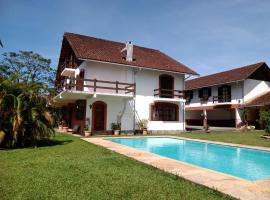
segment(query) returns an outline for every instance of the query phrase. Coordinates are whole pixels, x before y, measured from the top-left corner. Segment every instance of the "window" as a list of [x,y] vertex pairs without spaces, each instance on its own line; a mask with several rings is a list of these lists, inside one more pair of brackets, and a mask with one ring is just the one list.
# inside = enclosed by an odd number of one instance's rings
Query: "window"
[[204,101],[207,101],[208,99],[211,95],[211,88],[201,88],[203,89],[199,89],[199,98]]
[[161,103],[156,103],[153,105],[151,105],[151,120],[154,121],[178,121],[178,116],[179,110],[178,105],[170,103],[166,103],[160,102]]
[[221,102],[230,102],[231,100],[231,86],[227,85],[225,85],[218,88],[218,101]]
[[191,90],[187,90],[189,91],[185,91],[185,98],[187,103],[188,103],[192,100],[190,99],[193,99],[193,91]]
[[173,92],[174,86],[174,79],[171,75],[163,74],[164,75],[160,75],[159,80],[159,91],[160,97],[169,98],[173,98],[174,94],[174,90]]
[[75,105],[75,114],[76,120],[83,120],[84,118],[85,106],[85,102],[83,101],[77,101]]

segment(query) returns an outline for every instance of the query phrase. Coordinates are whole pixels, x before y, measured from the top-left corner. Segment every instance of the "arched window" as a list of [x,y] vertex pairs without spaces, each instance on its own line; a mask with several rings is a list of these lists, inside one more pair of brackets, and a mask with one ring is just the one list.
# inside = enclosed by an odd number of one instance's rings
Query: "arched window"
[[164,74],[163,74],[159,76],[159,95],[160,97],[169,98],[173,98],[174,94],[174,77],[170,75]]
[[156,102],[155,104],[151,105],[150,114],[150,120],[153,121],[178,121],[179,119],[179,108],[177,104],[170,103],[164,102]]

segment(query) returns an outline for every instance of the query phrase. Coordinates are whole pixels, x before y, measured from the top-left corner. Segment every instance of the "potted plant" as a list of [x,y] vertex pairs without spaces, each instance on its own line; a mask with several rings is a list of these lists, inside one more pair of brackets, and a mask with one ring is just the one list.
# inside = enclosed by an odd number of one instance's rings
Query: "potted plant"
[[120,135],[121,125],[120,123],[113,123],[111,124],[111,128],[113,131],[114,135]]
[[143,131],[143,135],[147,135],[148,133],[147,129],[148,125],[148,120],[147,119],[143,119],[138,122],[138,127],[141,128],[139,129]]

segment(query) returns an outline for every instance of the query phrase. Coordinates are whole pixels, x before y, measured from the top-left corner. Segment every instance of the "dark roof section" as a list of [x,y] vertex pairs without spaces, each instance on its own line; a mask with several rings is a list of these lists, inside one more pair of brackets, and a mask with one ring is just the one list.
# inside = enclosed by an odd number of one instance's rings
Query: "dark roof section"
[[106,40],[72,33],[65,33],[64,37],[69,43],[75,54],[78,59],[82,59],[108,62],[146,68],[153,69],[182,73],[190,74],[195,75],[199,75],[194,71],[190,69],[190,68],[166,55],[158,50],[133,45],[133,55],[134,61],[128,62],[124,59],[125,53],[120,52],[126,45],[123,43]]
[[[257,76],[259,80],[262,80],[258,76],[258,75],[262,76],[262,74],[264,74],[263,80],[264,79],[268,79],[270,82],[270,70],[265,62],[262,62],[258,63],[242,67],[210,75],[186,81],[186,90],[189,90],[218,85],[244,80],[252,76],[251,78],[256,79]],[[259,68],[263,68],[261,69],[264,70],[266,74],[260,73],[256,73]]]
[[242,106],[240,107],[250,107],[261,106],[265,106],[270,105],[270,92],[268,92],[264,94],[246,103]]

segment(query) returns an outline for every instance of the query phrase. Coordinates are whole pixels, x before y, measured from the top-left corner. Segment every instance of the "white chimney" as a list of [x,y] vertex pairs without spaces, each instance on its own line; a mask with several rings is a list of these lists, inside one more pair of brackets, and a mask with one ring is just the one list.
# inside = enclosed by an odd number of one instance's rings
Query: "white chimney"
[[130,62],[133,61],[133,44],[130,40],[128,43],[127,41],[125,48],[121,50],[121,52],[126,51],[126,61]]

